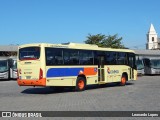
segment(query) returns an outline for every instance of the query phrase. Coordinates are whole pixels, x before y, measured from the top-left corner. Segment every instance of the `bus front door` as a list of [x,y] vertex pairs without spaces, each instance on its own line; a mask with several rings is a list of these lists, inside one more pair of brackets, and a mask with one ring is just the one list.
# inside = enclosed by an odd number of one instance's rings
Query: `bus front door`
[[130,65],[129,71],[130,75],[129,76],[130,79],[134,79],[134,70],[135,64],[134,66],[135,61],[135,57],[134,54],[129,54],[129,67]]
[[98,62],[99,60],[98,65],[98,81],[101,82],[99,81],[104,81],[105,80],[104,77],[105,79],[104,75],[105,77],[104,70],[104,56],[98,56]]

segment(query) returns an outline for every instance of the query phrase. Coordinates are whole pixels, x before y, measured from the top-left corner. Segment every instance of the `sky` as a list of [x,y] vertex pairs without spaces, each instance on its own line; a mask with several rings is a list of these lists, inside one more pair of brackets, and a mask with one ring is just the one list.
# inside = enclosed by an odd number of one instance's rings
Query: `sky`
[[0,45],[20,45],[30,43],[51,43],[55,44],[60,43],[65,43],[69,42],[82,43],[87,39],[88,34],[94,35],[99,34],[111,35],[118,34],[118,37],[123,37],[122,43],[127,47],[133,49],[145,49],[145,45],[147,41],[146,35],[152,22],[158,34],[160,32],[160,0],[0,0]]

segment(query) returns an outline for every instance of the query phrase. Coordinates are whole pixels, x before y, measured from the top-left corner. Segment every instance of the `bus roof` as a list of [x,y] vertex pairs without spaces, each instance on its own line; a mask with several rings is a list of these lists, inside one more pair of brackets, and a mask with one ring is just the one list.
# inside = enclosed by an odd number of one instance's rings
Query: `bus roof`
[[0,45],[0,51],[4,51],[3,52],[5,51],[10,52],[14,51],[12,52],[17,52],[18,48],[18,45]]
[[134,53],[134,51],[129,49],[120,49],[106,48],[99,47],[96,45],[90,44],[76,43],[68,43],[56,44],[42,43],[35,43],[31,44],[25,44],[18,47],[18,49],[31,46],[42,46],[46,47],[61,48],[76,49],[91,50],[107,51],[115,51],[126,52],[130,52]]

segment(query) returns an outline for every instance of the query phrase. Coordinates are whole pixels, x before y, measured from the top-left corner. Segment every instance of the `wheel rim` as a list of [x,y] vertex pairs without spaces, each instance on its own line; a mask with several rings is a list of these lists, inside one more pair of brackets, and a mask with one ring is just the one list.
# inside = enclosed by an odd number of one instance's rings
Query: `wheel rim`
[[127,78],[123,77],[121,79],[121,84],[124,85],[125,85],[126,81],[126,79]]
[[83,89],[84,87],[84,81],[83,80],[79,80],[78,85],[78,86],[79,89]]

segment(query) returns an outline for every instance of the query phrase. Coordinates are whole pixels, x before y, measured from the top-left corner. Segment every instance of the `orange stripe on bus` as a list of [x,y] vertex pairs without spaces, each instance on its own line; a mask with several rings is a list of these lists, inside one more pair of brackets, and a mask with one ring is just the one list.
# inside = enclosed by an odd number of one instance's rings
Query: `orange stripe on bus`
[[97,70],[94,69],[96,68],[84,68],[84,74],[87,75],[96,75],[97,74]]
[[46,86],[46,78],[42,78],[44,79],[36,80],[27,80],[21,79],[23,80],[18,79],[17,82],[19,86]]

